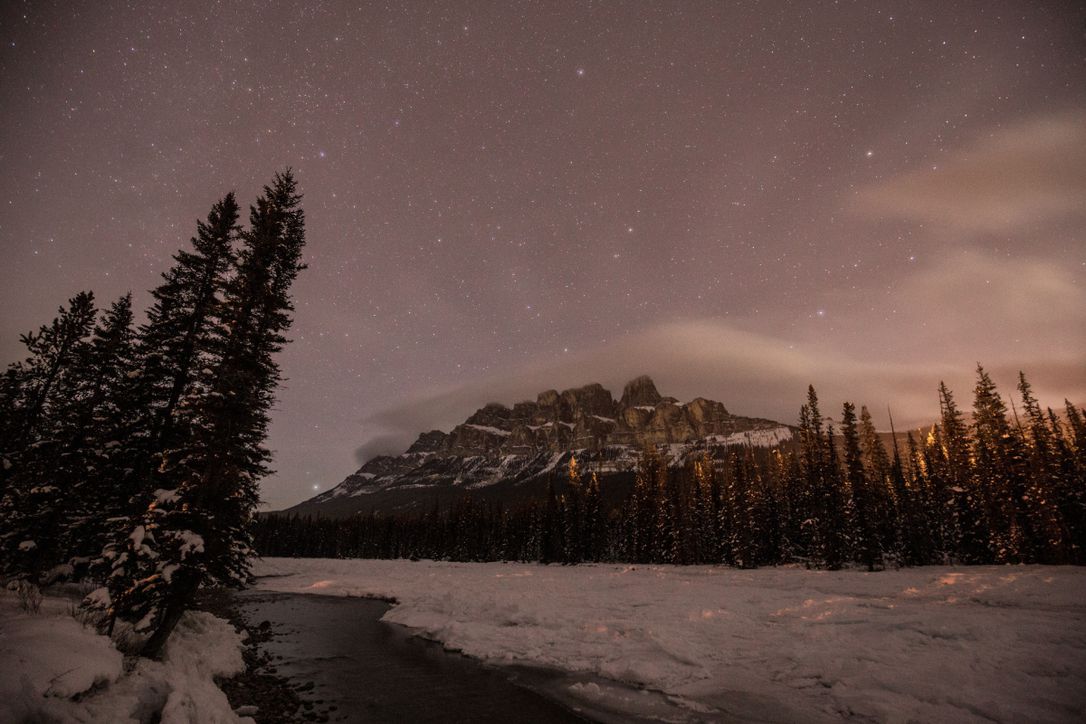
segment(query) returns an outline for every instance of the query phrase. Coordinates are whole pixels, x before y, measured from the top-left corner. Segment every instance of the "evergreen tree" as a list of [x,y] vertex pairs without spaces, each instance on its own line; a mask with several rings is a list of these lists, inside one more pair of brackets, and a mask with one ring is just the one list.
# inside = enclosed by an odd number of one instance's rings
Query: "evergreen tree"
[[852,544],[849,532],[854,517],[851,494],[847,484],[847,480],[842,477],[833,428],[828,426],[826,432],[826,463],[822,477],[821,500],[821,509],[823,552],[825,565],[832,570],[840,569],[851,556]]
[[1006,406],[987,372],[978,366],[978,380],[975,390],[973,432],[974,475],[984,503],[988,525],[989,545],[996,562],[1019,562],[1031,552],[1032,542],[1030,532],[1023,529],[1019,513],[1019,504],[1025,492],[1022,470],[1023,456],[1020,443],[1008,421]]
[[1062,468],[1056,454],[1054,436],[1044,412],[1041,408],[1024,373],[1020,371],[1018,388],[1022,397],[1027,427],[1020,433],[1025,443],[1028,468],[1022,504],[1035,536],[1034,544],[1036,549],[1033,559],[1045,562],[1065,562],[1069,555],[1069,532],[1065,527],[1064,514],[1074,515],[1074,483],[1064,480]]
[[[158,490],[131,536],[142,574],[129,578],[113,601],[113,612],[150,634],[140,653],[156,657],[201,583],[236,584],[246,580],[251,546],[251,521],[257,501],[257,482],[267,471],[268,452],[263,445],[268,423],[268,412],[281,376],[274,357],[286,341],[283,335],[291,323],[290,287],[302,266],[299,259],[304,242],[304,218],[292,173],[278,174],[250,212],[250,228],[244,232],[235,272],[224,288],[219,323],[213,328],[207,367],[202,367],[178,409],[184,409],[185,439],[166,451],[162,467],[176,471],[177,488]],[[210,272],[194,280],[209,283]]]
[[987,512],[985,496],[973,471],[971,445],[967,424],[955,401],[952,392],[940,381],[939,389],[940,411],[940,424],[938,430],[938,438],[941,455],[939,468],[951,497],[952,518],[948,526],[957,558],[966,564],[990,561]]
[[934,562],[934,548],[927,513],[930,508],[926,495],[928,484],[918,444],[911,430],[907,434],[907,446],[909,465],[903,472],[903,484],[899,506],[901,519],[902,542],[901,551],[903,562],[907,565],[922,565]]
[[567,492],[563,497],[564,547],[563,562],[570,563],[576,563],[584,560],[584,523],[582,475],[576,457],[571,454],[567,470]]
[[852,494],[854,504],[853,533],[854,549],[858,560],[871,571],[881,568],[883,563],[883,553],[879,533],[876,528],[877,508],[873,487],[868,479],[864,464],[854,404],[847,402],[843,404],[842,423],[842,431],[844,454],[844,475]]
[[58,460],[57,471],[69,493],[64,548],[77,565],[86,565],[101,552],[109,529],[107,521],[128,514],[122,481],[128,458],[124,453],[124,442],[128,433],[128,423],[137,412],[127,394],[137,367],[131,294],[126,294],[111,305],[95,328],[90,341],[79,358],[71,396],[73,403],[65,416],[62,438],[64,449]]
[[646,445],[640,455],[636,472],[634,488],[627,514],[627,543],[632,562],[645,563],[652,562],[654,553],[657,549],[656,537],[658,512],[658,497],[661,486],[661,478],[667,475],[666,467],[654,445]]
[[553,480],[548,481],[545,507],[541,517],[540,546],[540,562],[547,564],[561,561],[564,548],[561,511]]
[[877,533],[880,548],[884,557],[895,550],[896,540],[896,499],[892,479],[892,466],[890,457],[874,424],[868,408],[861,405],[860,424],[861,449],[867,479],[870,483],[870,489],[874,527]]
[[220,320],[223,291],[227,283],[227,274],[235,260],[234,246],[240,231],[238,224],[239,208],[233,193],[214,204],[206,220],[197,222],[197,234],[191,239],[192,251],[181,249],[174,256],[174,264],[163,276],[163,282],[151,292],[155,302],[148,312],[148,322],[140,329],[145,369],[141,379],[147,387],[148,407],[153,417],[148,421],[153,455],[170,449],[176,439],[182,439],[186,431],[176,429],[182,418],[177,414],[178,405],[190,392],[217,334],[216,325]]
[[598,475],[594,470],[590,476],[584,499],[584,558],[590,561],[600,561],[604,553],[603,544],[606,539],[607,520],[605,514]]
[[695,563],[712,563],[719,560],[719,544],[716,533],[717,529],[716,522],[717,518],[718,490],[713,460],[706,451],[695,459],[692,465],[692,476],[694,483],[694,497],[693,526],[695,539]]
[[904,466],[901,456],[892,417],[888,408],[888,415],[890,419],[892,446],[893,453],[890,464],[889,479],[889,490],[893,500],[892,526],[892,538],[888,549],[892,550],[899,566],[907,563],[907,556],[905,550],[908,544],[905,538],[907,533],[905,524],[909,499]]
[[85,373],[87,366],[83,361],[89,351],[88,340],[96,315],[92,292],[81,292],[70,300],[67,308],[61,308],[52,323],[21,337],[31,356],[18,368],[19,400],[15,405],[16,419],[10,423],[12,431],[2,455],[7,476],[3,498],[0,502],[0,572],[7,576],[37,579],[49,568],[57,564],[66,552],[61,538],[71,477],[64,473],[70,460],[61,456],[72,451],[69,444],[71,415],[80,404],[81,373]]

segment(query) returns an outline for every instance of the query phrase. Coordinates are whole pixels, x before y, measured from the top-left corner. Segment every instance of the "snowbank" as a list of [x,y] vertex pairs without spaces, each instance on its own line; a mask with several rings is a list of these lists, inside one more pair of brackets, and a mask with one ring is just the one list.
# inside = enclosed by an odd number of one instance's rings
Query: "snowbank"
[[[399,602],[384,619],[412,627],[452,648],[483,659],[551,666],[662,690],[691,711],[708,717],[768,721],[822,721],[854,716],[894,722],[1008,721],[1051,722],[1086,720],[1086,569],[1035,566],[908,569],[875,573],[812,571],[793,568],[746,571],[708,567],[479,564],[361,560],[267,559],[257,564],[258,587],[269,591],[394,597]],[[576,684],[570,694],[587,698],[608,696],[609,686]]]
[[154,712],[160,711],[162,724],[219,723],[246,721],[233,713],[224,693],[213,683],[213,676],[229,676],[244,670],[240,636],[228,622],[203,612],[187,612],[167,644],[162,662],[139,660],[129,673],[124,673],[123,658],[107,638],[82,625],[72,617],[73,600],[58,596],[46,596],[37,615],[20,612],[15,595],[5,591],[0,594],[0,722],[136,722],[149,720]]

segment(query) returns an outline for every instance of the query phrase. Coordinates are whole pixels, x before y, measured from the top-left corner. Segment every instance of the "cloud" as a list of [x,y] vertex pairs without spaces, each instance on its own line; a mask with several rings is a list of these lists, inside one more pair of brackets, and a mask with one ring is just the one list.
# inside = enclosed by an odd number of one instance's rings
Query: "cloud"
[[1002,359],[1009,357],[1024,358],[1032,354],[1051,361],[1086,360],[1086,291],[1065,266],[1053,260],[1024,256],[998,256],[976,248],[947,252],[929,267],[902,280],[896,291],[911,319],[925,326],[902,338],[908,343],[938,344],[945,350],[962,351]]
[[[599,381],[618,398],[625,382],[640,374],[651,374],[661,392],[685,401],[701,395],[722,401],[732,413],[794,422],[809,383],[817,387],[826,413],[835,415],[845,399],[869,406],[883,426],[888,404],[901,425],[926,424],[938,414],[935,393],[939,380],[946,380],[966,408],[970,403],[975,363],[982,362],[1006,394],[1012,392],[1019,368],[1026,371],[1043,403],[1059,406],[1065,396],[1082,403],[1086,398],[1086,340],[1080,332],[1086,327],[1086,291],[1076,285],[1071,274],[1056,263],[1034,258],[1006,258],[976,249],[964,249],[917,270],[900,281],[892,296],[902,315],[889,322],[874,309],[836,318],[833,329],[817,326],[784,335],[751,330],[763,323],[752,320],[736,323],[715,318],[671,322],[652,326],[595,348],[575,351],[558,363],[528,365],[505,376],[485,378],[462,387],[433,390],[375,415],[364,422],[373,437],[358,450],[358,457],[401,451],[421,432],[437,428],[447,430],[489,401],[511,404],[549,388],[562,389]],[[846,346],[859,335],[863,342]]]
[[1007,129],[996,131],[946,159],[897,176],[860,192],[854,209],[867,215],[896,217],[950,226],[960,231],[981,233],[1004,231],[1047,220],[1086,215],[1086,114],[1081,111],[1035,119]]

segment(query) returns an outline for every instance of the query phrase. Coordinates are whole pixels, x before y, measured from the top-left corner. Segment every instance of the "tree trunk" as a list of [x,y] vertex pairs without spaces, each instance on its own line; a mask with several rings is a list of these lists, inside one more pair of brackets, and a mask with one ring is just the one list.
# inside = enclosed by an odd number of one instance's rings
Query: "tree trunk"
[[139,651],[140,656],[152,659],[160,658],[163,649],[171,633],[188,607],[198,588],[198,580],[194,577],[187,577],[175,583],[168,599],[164,616],[161,622]]

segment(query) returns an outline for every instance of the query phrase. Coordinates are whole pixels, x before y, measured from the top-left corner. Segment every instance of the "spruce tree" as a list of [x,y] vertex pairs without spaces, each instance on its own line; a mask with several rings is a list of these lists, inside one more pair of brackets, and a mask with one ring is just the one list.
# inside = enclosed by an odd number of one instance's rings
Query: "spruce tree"
[[989,546],[997,562],[1019,562],[1032,554],[1035,540],[1020,512],[1023,497],[1026,493],[1023,471],[1024,453],[1021,440],[1011,427],[1007,417],[1007,409],[988,373],[978,364],[974,403],[973,442],[974,474],[985,502],[989,533]]
[[[207,365],[195,370],[195,379],[177,408],[184,411],[185,438],[165,450],[163,467],[176,471],[177,488],[159,489],[131,535],[141,575],[129,578],[113,601],[115,615],[136,623],[137,631],[151,633],[140,650],[143,655],[156,657],[200,585],[207,583],[235,585],[247,579],[251,540],[251,522],[258,499],[257,483],[268,471],[269,454],[263,444],[268,424],[268,412],[281,376],[274,356],[287,340],[283,337],[291,322],[290,286],[303,266],[300,261],[304,238],[304,217],[292,172],[279,173],[250,211],[250,226],[242,235],[242,248],[236,262],[236,272],[224,286],[219,323],[212,328]],[[214,275],[207,269],[195,282],[211,284]],[[231,227],[224,212],[220,229]]]
[[840,569],[851,557],[852,543],[849,533],[853,518],[852,499],[846,480],[842,476],[833,427],[827,425],[825,446],[826,460],[822,476],[822,484],[820,493],[821,503],[820,507],[823,530],[821,536],[823,543],[823,559],[827,567],[832,570]]
[[866,476],[870,484],[873,520],[873,524],[878,536],[880,547],[884,556],[893,551],[896,539],[895,519],[896,515],[896,499],[892,483],[892,469],[890,457],[874,424],[868,408],[861,405],[860,412],[860,439]]
[[21,337],[30,355],[19,367],[21,404],[16,407],[17,418],[11,423],[12,433],[2,454],[7,477],[0,505],[0,572],[7,576],[37,579],[49,568],[60,562],[66,552],[62,534],[66,516],[71,477],[65,474],[72,448],[68,443],[72,415],[80,404],[80,389],[87,366],[84,362],[90,347],[88,340],[96,315],[92,292],[82,292],[71,298],[66,308],[62,307],[52,323]]
[[1041,408],[1024,373],[1020,371],[1018,388],[1023,400],[1026,423],[1020,433],[1026,445],[1027,465],[1025,489],[1022,499],[1023,511],[1029,520],[1031,529],[1034,533],[1035,560],[1053,563],[1066,562],[1068,554],[1068,535],[1064,525],[1064,510],[1073,515],[1073,483],[1064,481],[1055,449],[1053,435],[1044,412]]
[[584,560],[584,540],[583,487],[581,470],[575,455],[571,455],[567,470],[567,491],[563,498],[564,551],[563,556],[563,562],[570,563],[576,563]]
[[879,533],[876,527],[877,505],[872,485],[868,479],[863,460],[855,408],[852,403],[847,402],[843,404],[842,421],[842,429],[844,461],[844,475],[852,494],[854,504],[853,535],[854,550],[859,561],[871,571],[881,568],[883,563],[883,552]]
[[91,340],[83,392],[79,409],[72,417],[74,429],[69,441],[76,464],[71,465],[72,491],[69,553],[77,564],[88,564],[96,560],[109,540],[110,522],[129,514],[129,493],[124,484],[131,458],[125,444],[130,438],[132,424],[138,414],[136,401],[131,395],[138,372],[138,360],[131,294],[126,294],[112,304],[96,327]]
[[[210,356],[213,345],[223,343],[215,337],[222,334],[217,325],[224,322],[222,306],[228,273],[235,261],[235,244],[239,234],[239,209],[233,193],[214,204],[206,220],[197,222],[197,233],[191,240],[192,251],[181,249],[174,256],[174,265],[164,274],[162,283],[151,292],[154,299],[140,337],[144,370],[140,377],[148,416],[145,422],[146,449],[142,457],[160,469],[163,455],[178,441],[186,439],[189,431],[181,428],[186,417],[177,410],[181,401],[194,392],[193,387],[201,383],[200,374],[212,360]],[[155,482],[172,487],[173,481],[161,477]]]
[[587,560],[595,562],[601,560],[603,553],[603,544],[606,537],[607,520],[602,499],[599,479],[597,474],[594,470],[590,476],[584,499],[584,555]]

